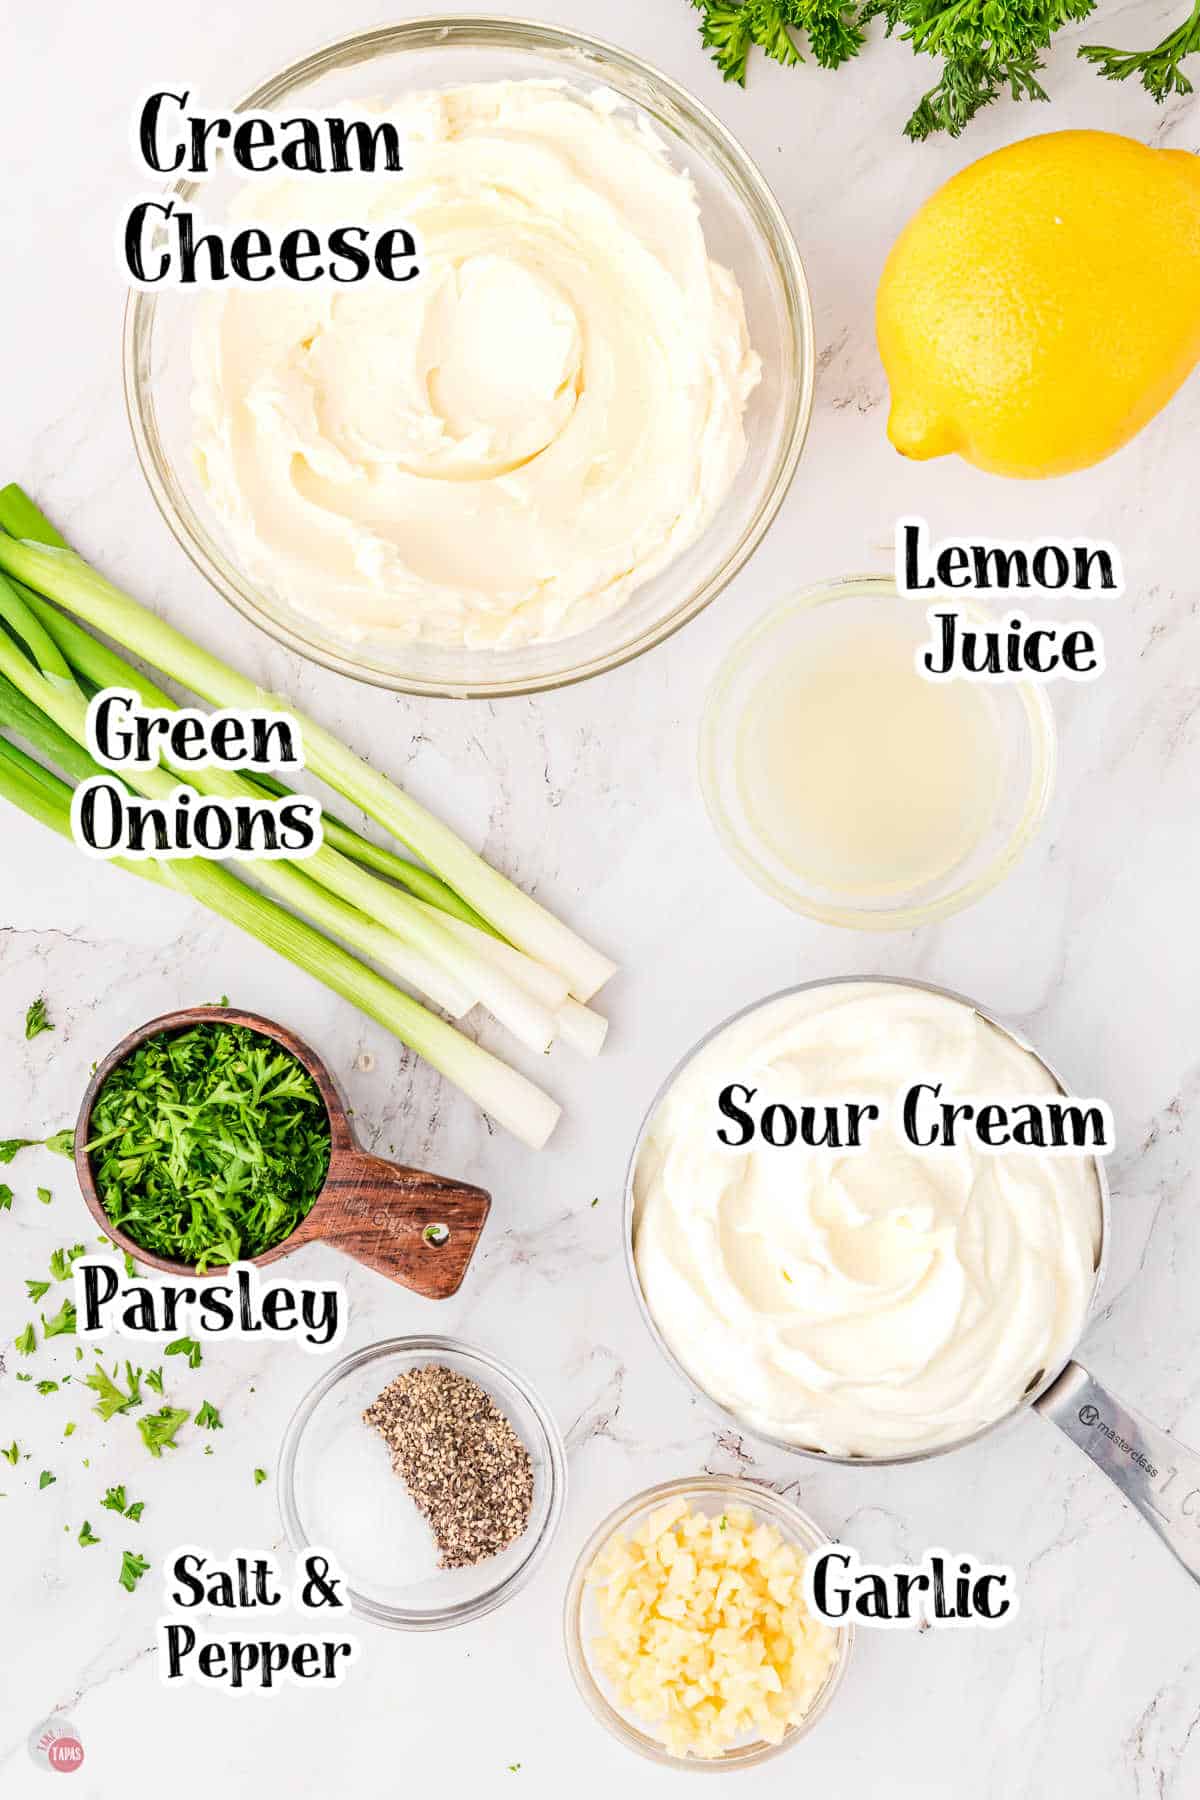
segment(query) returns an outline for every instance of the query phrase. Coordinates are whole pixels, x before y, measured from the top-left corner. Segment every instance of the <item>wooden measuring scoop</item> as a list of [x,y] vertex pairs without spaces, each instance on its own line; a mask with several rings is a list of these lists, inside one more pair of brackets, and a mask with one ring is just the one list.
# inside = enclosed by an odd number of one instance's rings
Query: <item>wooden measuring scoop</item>
[[[148,1038],[209,1021],[245,1027],[278,1043],[303,1066],[318,1088],[328,1113],[332,1149],[326,1180],[309,1213],[286,1240],[248,1261],[264,1266],[307,1243],[325,1243],[430,1299],[446,1299],[459,1289],[488,1216],[491,1196],[480,1188],[390,1162],[361,1150],[354,1137],[345,1105],[325,1064],[309,1046],[286,1028],[260,1016],[224,1007],[202,1006],[173,1012],[152,1020],[124,1038],[97,1067],[85,1092],[75,1132],[74,1164],[85,1203],[105,1234],[138,1261],[171,1274],[198,1277],[194,1267],[153,1255],[112,1224],[104,1209],[86,1148],[95,1098],[110,1072]],[[198,1278],[223,1274],[226,1269],[214,1266]]]

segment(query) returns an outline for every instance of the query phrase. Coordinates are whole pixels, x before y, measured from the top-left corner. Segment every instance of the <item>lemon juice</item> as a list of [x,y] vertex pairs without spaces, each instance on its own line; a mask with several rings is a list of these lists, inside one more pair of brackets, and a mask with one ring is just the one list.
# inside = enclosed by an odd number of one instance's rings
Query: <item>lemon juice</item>
[[866,898],[919,889],[942,878],[971,855],[995,819],[1001,792],[1003,745],[992,694],[977,683],[958,680],[931,682],[916,672],[916,651],[929,640],[924,608],[914,602],[909,616],[854,613],[783,650],[745,695],[735,738],[735,778],[748,824],[767,850],[807,884]]

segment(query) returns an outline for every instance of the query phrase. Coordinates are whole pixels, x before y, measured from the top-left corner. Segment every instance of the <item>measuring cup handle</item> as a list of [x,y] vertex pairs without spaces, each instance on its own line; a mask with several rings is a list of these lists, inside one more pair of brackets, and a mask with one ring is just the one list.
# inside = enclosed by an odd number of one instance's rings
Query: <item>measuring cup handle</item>
[[1049,1389],[1034,1402],[1035,1409],[1049,1419],[1095,1462],[1151,1526],[1195,1580],[1200,1581],[1200,1456],[1145,1420],[1110,1393],[1081,1366],[1071,1361]]
[[313,1236],[426,1297],[443,1300],[458,1291],[485,1224],[491,1204],[489,1194],[478,1187],[390,1162],[355,1148],[335,1156],[320,1202],[319,1224]]

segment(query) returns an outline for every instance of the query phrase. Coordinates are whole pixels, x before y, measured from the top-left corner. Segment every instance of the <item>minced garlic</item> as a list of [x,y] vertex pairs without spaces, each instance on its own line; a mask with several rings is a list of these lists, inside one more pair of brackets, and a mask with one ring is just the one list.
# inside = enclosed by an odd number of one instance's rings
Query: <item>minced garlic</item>
[[808,1611],[803,1598],[804,1554],[770,1524],[757,1522],[747,1506],[733,1505],[714,1517],[689,1509],[682,1497],[653,1512],[630,1539],[616,1534],[597,1555],[586,1577],[596,1599],[602,1630],[592,1645],[596,1668],[612,1682],[617,1703],[645,1723],[674,1755],[713,1758],[741,1740],[759,1737],[774,1744],[806,1714],[827,1679],[836,1657],[835,1631]]

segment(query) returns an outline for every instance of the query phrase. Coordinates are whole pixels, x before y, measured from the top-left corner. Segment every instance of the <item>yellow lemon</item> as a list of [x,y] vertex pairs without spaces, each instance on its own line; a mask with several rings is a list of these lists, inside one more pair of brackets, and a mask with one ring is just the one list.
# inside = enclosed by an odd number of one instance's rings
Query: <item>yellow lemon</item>
[[1096,463],[1122,446],[1166,404],[1200,357],[1200,158],[1181,151],[1155,151],[1127,137],[1099,131],[1063,131],[1028,138],[976,161],[940,188],[911,219],[888,256],[877,295],[876,336],[893,395],[888,434],[900,453],[919,460],[955,452],[984,470],[1025,478],[1060,475]]

